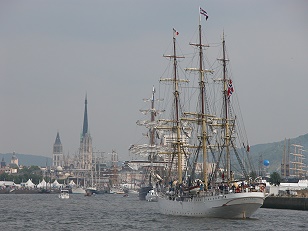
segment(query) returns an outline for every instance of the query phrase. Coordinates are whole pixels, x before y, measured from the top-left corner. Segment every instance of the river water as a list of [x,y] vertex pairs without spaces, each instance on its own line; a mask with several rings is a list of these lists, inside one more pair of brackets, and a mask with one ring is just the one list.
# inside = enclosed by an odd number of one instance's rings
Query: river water
[[0,230],[72,230],[76,231],[85,230],[179,230],[245,230],[249,231],[256,230],[308,230],[307,211],[268,209],[260,208],[250,219],[227,219],[197,218],[170,216],[161,215],[158,211],[158,205],[154,202],[140,201],[137,194],[130,194],[128,198],[120,194],[105,194],[88,197],[76,194],[71,194],[69,199],[59,199],[57,194],[2,194],[0,197]]

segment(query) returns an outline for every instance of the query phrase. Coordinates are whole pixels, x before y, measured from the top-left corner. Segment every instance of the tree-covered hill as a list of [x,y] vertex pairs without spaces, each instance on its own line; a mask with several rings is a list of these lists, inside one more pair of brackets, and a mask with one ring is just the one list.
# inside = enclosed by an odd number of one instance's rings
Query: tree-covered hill
[[[286,141],[284,140],[272,143],[260,144],[252,146],[251,147],[250,152],[251,158],[254,163],[254,164],[257,169],[262,165],[264,160],[269,160],[269,164],[270,163],[268,171],[271,172],[278,171],[276,172],[280,173],[280,170],[284,151],[284,147],[288,151],[288,143],[289,138],[287,138]],[[294,144],[303,146],[303,151],[304,150],[308,149],[308,134],[305,134],[300,136],[296,138],[290,138],[290,145]],[[290,152],[294,154],[294,147],[290,146]],[[304,158],[304,162],[307,166],[308,162],[308,158],[306,158],[305,160]],[[303,152],[303,154],[307,157],[308,153],[304,151]],[[290,160],[292,160],[292,156],[290,156]]]
[[[52,164],[52,159],[49,157],[39,156],[27,154],[23,154],[15,153],[15,155],[18,159],[18,164],[24,166],[38,166],[43,167],[47,165],[47,166],[51,166]],[[3,157],[7,165],[9,165],[11,162],[12,157],[13,153],[1,154],[0,152],[0,160],[1,162]]]

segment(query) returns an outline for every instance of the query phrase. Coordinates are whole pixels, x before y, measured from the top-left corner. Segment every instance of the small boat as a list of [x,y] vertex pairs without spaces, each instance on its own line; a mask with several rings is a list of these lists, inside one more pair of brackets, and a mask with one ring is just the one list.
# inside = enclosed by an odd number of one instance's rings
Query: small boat
[[158,196],[156,192],[155,193],[154,189],[153,189],[149,191],[146,196],[146,200],[149,202],[157,202],[158,200]]
[[89,187],[85,189],[85,190],[87,194],[91,194],[91,195],[96,193],[96,188],[94,187]]
[[115,192],[117,193],[115,194],[126,194],[123,190],[119,190]]
[[86,193],[85,189],[81,188],[82,187],[78,187],[76,188],[72,188],[72,193],[75,194],[85,194]]
[[96,188],[94,187],[89,187],[85,189],[85,196],[89,196],[97,194],[96,193]]
[[138,195],[140,200],[146,200],[146,196],[150,190],[151,191],[153,188],[153,187],[149,185],[150,186],[145,186],[140,188],[139,191],[139,195]]
[[136,190],[131,189],[127,192],[130,194],[137,194],[140,193]]
[[93,194],[93,193],[89,191],[85,191],[87,192],[83,195],[86,196],[92,196]]
[[59,198],[62,199],[69,199],[69,191],[65,189],[64,191],[64,189],[62,190],[61,191],[59,195]]

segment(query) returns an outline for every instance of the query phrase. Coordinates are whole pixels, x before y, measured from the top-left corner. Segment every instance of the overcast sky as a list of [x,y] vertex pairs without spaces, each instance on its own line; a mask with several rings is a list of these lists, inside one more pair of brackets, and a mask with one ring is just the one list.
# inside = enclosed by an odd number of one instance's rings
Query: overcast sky
[[88,95],[88,110],[89,126],[95,150],[110,153],[113,148],[117,151],[121,160],[129,159],[128,150],[130,144],[135,143],[140,139],[141,133],[135,122],[141,117],[139,109],[145,107],[142,99],[150,96],[153,85],[157,85],[167,63],[162,57],[171,42],[173,26],[179,31],[178,42],[183,49],[192,49],[187,45],[197,29],[199,5],[208,12],[209,18],[203,29],[209,42],[220,42],[222,31],[225,33],[229,56],[232,66],[233,83],[241,104],[241,109],[250,145],[280,141],[286,138],[292,138],[308,133],[308,13],[308,0],[257,0],[253,1],[241,0],[190,1],[184,0],[157,0],[153,1],[135,0],[115,0],[111,1],[97,0],[44,0],[11,1],[0,0],[0,153],[17,153],[52,156],[52,149],[58,130],[65,153],[75,154],[79,147],[80,133],[82,129],[85,95]]

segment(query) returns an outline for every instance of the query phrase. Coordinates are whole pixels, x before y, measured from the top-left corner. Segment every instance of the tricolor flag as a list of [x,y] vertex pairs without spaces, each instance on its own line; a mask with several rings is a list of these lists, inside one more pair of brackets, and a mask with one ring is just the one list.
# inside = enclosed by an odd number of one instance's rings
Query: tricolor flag
[[206,21],[208,19],[208,15],[207,12],[200,7],[200,14],[204,15],[206,17]]
[[178,34],[180,33],[173,28],[174,36],[180,35]]
[[234,91],[232,83],[232,82],[231,78],[229,81],[227,95],[229,99],[230,97]]

